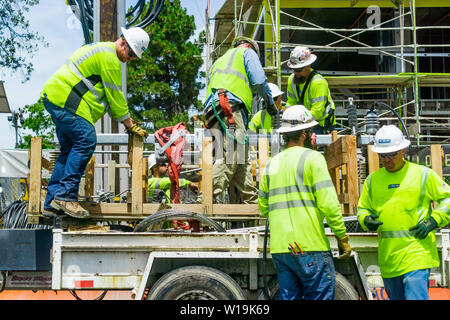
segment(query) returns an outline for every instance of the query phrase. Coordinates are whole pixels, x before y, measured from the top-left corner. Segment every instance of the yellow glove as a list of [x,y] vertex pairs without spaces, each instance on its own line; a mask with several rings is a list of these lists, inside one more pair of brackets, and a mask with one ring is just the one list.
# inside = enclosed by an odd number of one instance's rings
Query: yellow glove
[[129,128],[127,128],[127,132],[133,134],[135,134],[142,137],[147,137],[149,135],[148,132],[143,129],[137,125],[135,124],[134,124]]
[[351,253],[352,249],[350,246],[348,241],[349,239],[348,235],[347,235],[341,239],[337,239],[339,251],[340,254],[338,258],[340,260],[346,260],[350,258]]

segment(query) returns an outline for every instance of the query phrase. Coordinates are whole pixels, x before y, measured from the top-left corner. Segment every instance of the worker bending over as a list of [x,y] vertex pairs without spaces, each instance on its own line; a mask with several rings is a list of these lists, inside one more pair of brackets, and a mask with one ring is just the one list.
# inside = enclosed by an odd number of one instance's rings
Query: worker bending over
[[[251,119],[249,126],[249,130],[257,134],[262,130],[262,133],[271,133],[273,128],[274,119],[275,115],[268,114],[267,109],[263,107],[263,109],[257,112]],[[271,91],[271,95],[275,106],[278,110],[282,111],[282,95],[283,93],[276,84],[268,83],[269,87]]]
[[304,106],[297,105],[284,110],[281,127],[276,131],[282,135],[287,147],[271,159],[265,168],[260,182],[258,204],[259,209],[263,216],[268,216],[270,225],[270,251],[277,274],[280,290],[280,300],[287,300],[301,299],[310,300],[329,300],[334,299],[335,291],[335,269],[328,239],[325,234],[324,223],[324,217],[338,240],[338,246],[343,252],[339,259],[346,259],[350,257],[351,249],[349,245],[341,209],[334,186],[329,175],[325,159],[319,152],[303,147],[311,139],[312,129],[317,123],[311,114]]
[[316,134],[327,134],[334,130],[336,123],[334,112],[335,108],[327,82],[324,77],[311,68],[311,65],[318,57],[310,52],[309,48],[298,46],[291,53],[287,65],[294,72],[288,78],[286,107],[292,106],[298,104],[303,105],[309,110],[316,121],[318,121],[318,125],[313,129]]
[[219,198],[232,182],[239,192],[244,203],[257,203],[257,190],[254,186],[252,176],[245,174],[251,166],[248,155],[247,131],[249,118],[252,114],[252,108],[253,92],[266,101],[266,105],[271,111],[275,109],[265,73],[259,59],[259,45],[253,40],[246,37],[238,37],[233,40],[232,47],[212,65],[209,71],[209,83],[206,95],[204,118],[206,128],[221,132],[221,141],[216,141],[222,150],[216,151],[217,158],[213,166],[213,192],[214,202],[219,202]]
[[88,212],[79,205],[78,200],[79,183],[88,163],[92,156],[97,144],[97,139],[94,124],[107,112],[115,119],[123,123],[129,133],[146,136],[146,131],[136,125],[130,116],[129,109],[122,90],[122,79],[121,62],[125,63],[136,58],[141,58],[149,43],[149,36],[143,29],[136,27],[128,29],[121,28],[123,35],[114,42],[100,42],[83,46],[74,52],[70,58],[58,69],[46,83],[41,95],[45,108],[50,114],[56,128],[56,133],[60,146],[60,153],[57,160],[48,185],[48,190],[44,204],[44,210],[56,213],[63,212],[75,218],[85,218],[89,216]]
[[[434,228],[446,226],[450,221],[450,188],[432,169],[404,160],[406,149],[410,144],[410,140],[405,139],[400,129],[392,125],[388,125],[379,129],[375,136],[375,144],[371,149],[381,157],[383,167],[369,175],[364,183],[363,190],[358,205],[357,218],[363,229],[378,232],[378,261],[386,292],[391,300],[429,300],[428,294],[430,269],[440,265],[436,243]],[[436,201],[439,205],[433,210],[431,205],[432,201]]]

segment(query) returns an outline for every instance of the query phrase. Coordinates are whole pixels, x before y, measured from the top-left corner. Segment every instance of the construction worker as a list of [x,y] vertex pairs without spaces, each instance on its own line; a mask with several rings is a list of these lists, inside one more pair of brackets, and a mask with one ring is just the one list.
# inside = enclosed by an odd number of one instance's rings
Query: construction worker
[[233,40],[232,47],[212,65],[209,71],[209,84],[207,89],[204,113],[205,126],[216,134],[220,132],[220,151],[216,151],[217,158],[213,166],[213,195],[215,203],[219,202],[219,198],[232,182],[236,187],[241,196],[243,203],[257,203],[257,190],[254,186],[252,176],[247,174],[241,174],[245,172],[249,172],[248,167],[252,166],[248,159],[249,149],[248,151],[247,136],[248,120],[252,113],[253,91],[258,96],[264,99],[269,113],[276,112],[265,74],[259,59],[259,45],[253,40],[246,37],[238,37]]
[[298,46],[291,53],[287,65],[294,72],[288,78],[286,107],[300,104],[305,106],[311,113],[318,123],[314,130],[315,134],[326,134],[331,132],[336,124],[334,112],[335,108],[327,82],[318,72],[311,68],[311,64],[318,58],[306,47]]
[[[267,109],[262,109],[255,114],[250,121],[249,126],[249,130],[255,133],[259,133],[261,129],[265,133],[271,133],[273,128],[272,121],[273,116],[267,114]],[[269,87],[271,91],[272,98],[277,109],[282,111],[282,95],[283,93],[276,84],[268,83]]]
[[[404,157],[407,148],[410,144],[409,140],[405,139],[400,129],[392,125],[381,127],[375,134],[375,145],[371,149],[380,156],[383,167],[369,175],[364,183],[363,190],[358,205],[357,218],[363,229],[378,232],[378,263],[386,292],[391,300],[429,300],[428,292],[430,269],[440,265],[436,243],[435,228],[447,225],[450,221],[450,188],[434,171],[424,166],[406,161]],[[432,201],[436,201],[439,205],[433,210],[431,205]]]
[[56,127],[56,133],[60,146],[60,152],[48,185],[48,190],[44,205],[44,210],[51,213],[58,213],[62,212],[76,218],[85,218],[89,216],[88,212],[78,204],[78,193],[80,180],[90,159],[96,147],[97,141],[94,124],[107,112],[116,120],[122,122],[125,126],[128,133],[147,137],[147,132],[135,124],[129,113],[129,109],[122,90],[122,81],[121,62],[125,63],[136,58],[141,58],[149,43],[149,35],[141,28],[133,27],[129,29],[121,28],[123,34],[114,42],[102,42],[85,45],[75,51],[72,55],[52,76],[45,84],[41,95],[45,108],[49,112]]
[[[149,179],[148,184],[150,199],[154,199],[157,195],[153,192],[156,190],[161,190],[166,194],[164,199],[167,204],[171,202],[170,192],[171,194],[171,183],[170,178],[166,176],[167,172],[167,165],[163,163],[159,163],[154,165],[151,169],[152,173],[152,177]],[[180,188],[188,188],[194,193],[198,192],[198,184],[190,181],[186,179],[179,179],[179,184]]]
[[341,254],[338,259],[346,259],[350,257],[351,251],[341,211],[341,207],[333,184],[330,177],[325,159],[319,152],[304,147],[311,138],[312,130],[317,124],[309,110],[300,104],[284,110],[281,127],[276,131],[284,136],[285,149],[272,158],[264,169],[259,188],[258,206],[262,215],[269,218],[270,230],[270,251],[274,265],[277,271],[281,300],[295,300],[299,299],[314,300],[325,300],[334,299],[335,287],[335,269],[329,241],[326,236],[323,222],[325,218],[332,231],[336,236]]

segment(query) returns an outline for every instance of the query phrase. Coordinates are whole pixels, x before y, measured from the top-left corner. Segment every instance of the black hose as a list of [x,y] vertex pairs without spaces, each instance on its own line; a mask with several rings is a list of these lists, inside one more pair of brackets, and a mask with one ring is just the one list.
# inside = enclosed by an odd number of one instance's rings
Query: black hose
[[394,108],[393,108],[387,104],[383,102],[375,102],[374,105],[376,106],[378,105],[386,108],[389,110],[398,118],[402,125],[402,127],[408,140],[410,140],[410,137],[408,132],[406,126],[401,118]]
[[268,290],[268,284],[266,271],[267,249],[267,241],[269,225],[269,219],[267,218],[266,222],[264,235],[263,250],[263,260],[262,264],[263,274],[263,280],[264,284],[263,289],[263,293],[266,299],[268,300],[272,300]]

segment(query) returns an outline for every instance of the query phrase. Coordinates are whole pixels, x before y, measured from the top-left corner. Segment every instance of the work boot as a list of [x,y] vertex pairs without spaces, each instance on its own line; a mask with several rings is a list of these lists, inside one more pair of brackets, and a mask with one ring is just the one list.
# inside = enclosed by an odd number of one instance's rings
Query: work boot
[[90,217],[89,216],[89,212],[80,206],[78,202],[63,201],[57,200],[53,200],[51,204],[54,207],[63,211],[68,215],[73,217],[76,218],[82,219]]

